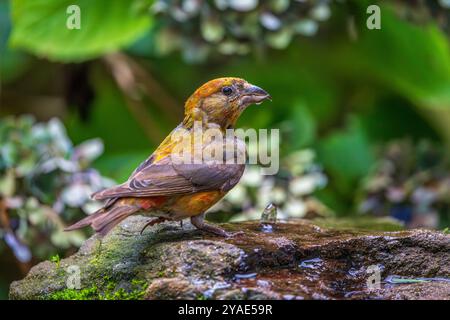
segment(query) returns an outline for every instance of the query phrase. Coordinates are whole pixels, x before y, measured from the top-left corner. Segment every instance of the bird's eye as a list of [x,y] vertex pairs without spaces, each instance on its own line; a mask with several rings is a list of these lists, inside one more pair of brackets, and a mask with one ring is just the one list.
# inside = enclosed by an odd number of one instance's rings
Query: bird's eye
[[222,93],[227,96],[231,95],[233,91],[231,87],[227,86],[222,88]]

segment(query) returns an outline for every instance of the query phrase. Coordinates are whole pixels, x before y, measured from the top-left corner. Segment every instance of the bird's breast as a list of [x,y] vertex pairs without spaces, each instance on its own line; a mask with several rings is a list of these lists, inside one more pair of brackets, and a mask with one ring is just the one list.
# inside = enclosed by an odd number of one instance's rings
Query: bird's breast
[[193,194],[180,196],[173,200],[171,204],[166,207],[167,212],[170,212],[172,219],[177,220],[186,218],[200,214],[206,211],[221,199],[222,199],[226,192],[216,191],[208,191],[206,192],[200,192]]

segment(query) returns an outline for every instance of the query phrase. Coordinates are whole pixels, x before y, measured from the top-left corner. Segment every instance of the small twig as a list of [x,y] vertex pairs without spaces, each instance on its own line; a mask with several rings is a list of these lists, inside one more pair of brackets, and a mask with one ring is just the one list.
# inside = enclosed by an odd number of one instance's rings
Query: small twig
[[135,76],[128,63],[122,59],[117,55],[107,55],[104,59],[110,68],[114,79],[124,95],[126,102],[126,104],[133,116],[145,132],[149,140],[155,143],[157,143],[161,141],[163,137],[159,130],[155,130],[158,126],[146,110],[146,107],[141,100]]
[[145,90],[146,95],[155,103],[155,105],[175,122],[179,122],[181,117],[183,116],[183,108],[182,104],[172,97],[164,88],[153,76],[148,70],[144,68],[138,63],[130,57],[123,54],[119,54],[123,60],[124,59],[128,63]]

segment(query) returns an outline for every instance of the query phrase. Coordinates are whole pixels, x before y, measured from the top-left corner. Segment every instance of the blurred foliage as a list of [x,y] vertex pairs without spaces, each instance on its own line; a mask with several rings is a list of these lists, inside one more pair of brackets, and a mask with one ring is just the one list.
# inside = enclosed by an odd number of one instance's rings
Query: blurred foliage
[[[68,15],[42,2],[18,0],[12,2],[12,32],[9,38],[11,47],[2,46],[4,54],[15,57],[23,56],[23,52],[14,48],[25,48],[40,56],[63,61],[78,61],[112,51],[103,41],[126,48],[128,54],[180,105],[195,87],[208,79],[229,74],[241,76],[269,90],[276,106],[247,111],[239,122],[241,126],[260,128],[280,127],[284,136],[280,153],[285,157],[301,148],[308,147],[317,150],[318,159],[330,179],[328,187],[317,191],[316,196],[339,214],[347,214],[354,205],[354,185],[364,177],[375,162],[374,146],[406,135],[415,139],[424,138],[450,145],[450,60],[447,31],[448,4],[444,1],[382,1],[382,30],[368,30],[365,26],[367,1],[137,1],[131,1],[123,8],[123,2],[89,3],[74,1],[87,16],[81,20],[88,25],[67,35],[51,33],[53,38],[41,39],[46,30]],[[103,138],[107,146],[107,153],[94,164],[105,174],[120,180],[126,179],[129,173],[157,144],[159,139],[147,135],[148,127],[163,137],[176,123],[173,110],[166,109],[165,101],[158,101],[158,94],[140,91],[144,83],[137,83],[139,98],[145,106],[138,115],[127,99],[129,93],[117,89],[117,79],[111,76],[112,71],[100,63],[91,63],[85,68],[83,77],[94,96],[86,101],[67,99],[65,91],[83,93],[75,76],[56,65],[47,65],[64,84],[67,77],[75,77],[71,86],[56,89],[65,99],[59,107],[89,107],[88,121],[83,121],[75,112],[62,112],[71,136],[76,143],[97,135]],[[1,74],[10,83],[32,81],[22,77],[32,71],[28,56],[25,62]],[[137,15],[134,37],[121,36],[129,32],[127,19],[114,16],[123,9],[130,16]],[[102,19],[101,36],[90,29],[100,24],[92,17],[99,7],[114,9]],[[283,46],[273,46],[268,39],[284,33],[292,34]],[[156,121],[150,123],[140,123],[143,112]],[[313,32],[299,32],[298,25],[310,25]],[[231,41],[235,49],[225,52],[219,49]],[[90,44],[96,44],[101,51],[90,51]],[[25,42],[16,41],[23,29]],[[12,67],[9,63],[0,62],[1,68]],[[184,62],[203,62],[194,67]],[[37,6],[37,10],[24,10],[28,6]],[[31,15],[31,27],[25,15]],[[127,39],[115,44],[115,38]],[[34,42],[30,47],[26,41]]]
[[[306,149],[291,154],[285,158],[278,173],[274,175],[263,175],[262,170],[256,166],[248,166],[240,182],[226,195],[224,199],[209,210],[213,212],[223,212],[225,220],[240,221],[260,219],[267,206],[271,204],[277,207],[276,218],[281,219],[306,217],[311,218],[331,216],[332,212],[312,196],[315,190],[326,187],[327,179],[320,167],[315,164],[315,156],[314,151]],[[257,149],[250,146],[249,153]],[[218,214],[212,215],[218,220]]]
[[183,58],[188,62],[202,62],[212,55],[243,55],[269,47],[277,49],[286,49],[295,35],[313,36],[317,33],[320,22],[328,20],[331,14],[330,1],[298,1],[280,0],[264,1],[252,0],[230,1],[225,0],[207,1],[190,0],[186,1],[171,1],[157,0],[151,8],[158,20],[157,32],[155,42],[155,51],[159,54],[167,54],[176,50],[182,50]]
[[[50,0],[12,0],[11,14],[14,25],[10,40],[11,45],[25,48],[40,56],[44,56],[63,61],[76,61],[94,57],[115,50],[133,41],[149,28],[151,20],[146,11],[149,1],[139,0],[130,1],[114,0],[98,0],[94,2],[87,0],[72,1]],[[80,19],[80,28],[77,33],[66,27],[66,22],[71,11],[67,12],[67,8],[72,5],[79,5],[81,14]]]
[[[85,168],[92,166],[104,175],[122,182],[181,119],[183,102],[201,84],[215,77],[239,76],[268,90],[273,98],[272,104],[249,108],[239,120],[238,127],[281,128],[282,169],[275,177],[260,176],[257,170],[250,168],[241,182],[215,210],[235,213],[243,209],[244,214],[233,219],[258,218],[262,209],[271,202],[277,204],[280,217],[307,215],[311,212],[327,216],[331,212],[349,222],[362,211],[380,216],[394,216],[407,222],[408,226],[433,225],[448,226],[448,198],[436,190],[445,190],[449,172],[447,158],[450,145],[450,4],[448,0],[384,1],[352,0],[311,0],[297,1],[275,0],[171,0],[92,1],[82,0],[14,0],[0,2],[0,117],[30,113],[40,120],[61,118],[74,145],[99,136],[105,143],[105,154],[81,165],[79,173],[88,171],[90,178],[99,174]],[[50,176],[64,176],[62,188],[47,190],[36,195],[20,182],[17,188],[28,191],[22,196],[54,210],[54,203],[64,203],[66,209],[55,215],[68,221],[83,212],[61,200],[62,189],[72,184],[65,179],[75,174],[56,169]],[[81,30],[69,30],[65,28],[68,3],[81,7]],[[369,30],[366,26],[368,4],[379,4],[381,8],[381,30]],[[30,230],[39,230],[50,248],[52,229],[44,223],[44,227],[31,226]],[[434,154],[436,161],[424,167],[421,158]],[[233,215],[221,215],[217,213],[208,217],[218,220],[231,219]],[[295,194],[295,182],[306,188],[304,193]],[[383,184],[373,189],[373,183],[382,176]],[[58,156],[72,163],[71,148],[68,155]],[[403,193],[401,201],[393,200],[393,196]],[[86,182],[92,189],[101,188],[91,182]],[[391,149],[400,150],[393,159]]]
[[103,145],[99,139],[88,140],[77,146],[73,146],[67,135],[61,122],[55,118],[46,123],[36,123],[32,117],[24,116],[17,118],[10,117],[0,120],[0,234],[15,255],[16,259],[22,263],[30,262],[32,258],[46,259],[56,252],[63,252],[69,248],[80,246],[86,236],[80,232],[66,233],[62,230],[66,223],[74,220],[99,208],[99,204],[90,200],[90,194],[106,187],[111,186],[114,182],[101,176],[96,170],[89,168],[91,162],[103,152]]
[[401,221],[405,222],[408,227],[421,227],[442,228],[450,224],[450,164],[448,154],[438,145],[422,140],[416,145],[410,140],[402,140],[389,143],[381,152],[382,156],[373,170],[365,179],[362,189],[362,199],[358,210],[363,213],[370,213],[378,216],[389,215]]
[[450,0],[428,0],[412,1],[404,0],[402,1],[394,1],[392,2],[395,7],[396,11],[400,17],[418,24],[425,23],[429,22],[431,20],[435,22],[441,28],[448,33],[450,30],[450,12],[446,9],[450,9]]

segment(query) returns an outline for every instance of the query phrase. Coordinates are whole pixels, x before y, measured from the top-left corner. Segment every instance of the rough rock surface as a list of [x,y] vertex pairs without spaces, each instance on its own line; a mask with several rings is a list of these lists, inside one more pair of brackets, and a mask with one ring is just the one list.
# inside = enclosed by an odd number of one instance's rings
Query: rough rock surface
[[[12,283],[10,290],[10,299],[114,299],[129,298],[160,299],[450,299],[450,236],[439,232],[420,230],[385,232],[324,228],[305,220],[295,220],[278,223],[271,228],[262,229],[258,222],[251,222],[222,225],[226,229],[232,231],[244,231],[242,235],[227,239],[203,234],[186,224],[182,229],[178,223],[166,223],[147,229],[142,235],[138,234],[147,219],[139,215],[127,219],[109,235],[100,241],[96,236],[91,237],[76,254],[58,262],[43,262],[34,267],[23,280]],[[79,275],[80,288],[70,289],[75,282]],[[380,272],[380,285],[376,286],[377,268]]]

